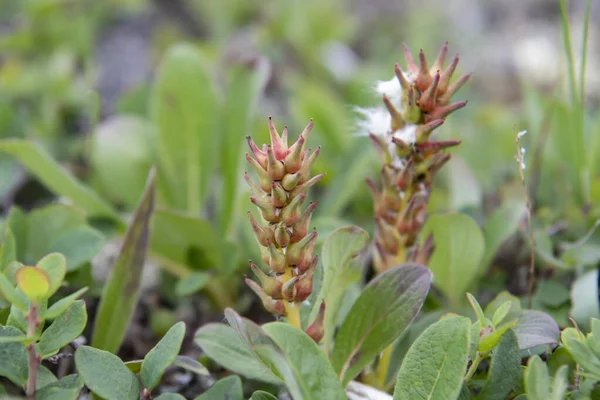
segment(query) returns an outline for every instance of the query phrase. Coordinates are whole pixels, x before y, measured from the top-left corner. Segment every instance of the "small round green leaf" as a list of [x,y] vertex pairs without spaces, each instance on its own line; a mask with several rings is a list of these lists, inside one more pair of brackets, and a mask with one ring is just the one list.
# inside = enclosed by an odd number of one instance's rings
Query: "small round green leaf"
[[[22,386],[26,382],[28,374],[27,354],[25,346],[19,342],[15,342],[11,343],[4,343],[0,344],[0,375],[7,378],[17,386]],[[0,326],[0,338],[20,337],[24,334],[17,329],[11,326]]]
[[82,300],[78,300],[70,305],[63,314],[58,317],[42,334],[37,345],[37,352],[42,355],[42,358],[46,358],[56,354],[62,348],[77,338],[82,332],[87,322],[87,313],[85,304]]
[[54,294],[58,289],[62,283],[64,279],[66,272],[66,259],[62,254],[58,253],[51,253],[46,256],[39,261],[37,265],[37,268],[44,270],[47,274],[49,278],[50,286],[48,294],[47,293],[48,298]]
[[93,392],[99,396],[107,400],[139,400],[140,390],[139,382],[135,375],[128,369],[118,357],[111,353],[87,346],[80,346],[75,353],[75,360],[76,368],[81,378],[87,387]]
[[35,267],[24,266],[18,270],[16,274],[17,286],[27,297],[31,302],[37,304],[41,301],[50,297],[50,279],[48,275],[45,271]]
[[59,235],[50,247],[50,251],[63,254],[67,262],[66,266],[68,272],[74,271],[81,267],[88,262],[100,252],[105,242],[104,236],[98,231],[88,226],[82,225],[69,230]]
[[185,322],[179,322],[172,327],[159,342],[145,357],[141,367],[140,377],[145,388],[151,391],[158,385],[164,372],[175,360],[180,350],[185,333]]

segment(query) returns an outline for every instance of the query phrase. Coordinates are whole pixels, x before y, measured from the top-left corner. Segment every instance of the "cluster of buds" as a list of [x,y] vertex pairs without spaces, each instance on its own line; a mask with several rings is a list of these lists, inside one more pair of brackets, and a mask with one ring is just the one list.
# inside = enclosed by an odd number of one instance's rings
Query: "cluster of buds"
[[[248,143],[253,156],[246,154],[246,158],[256,171],[258,178],[258,184],[245,173],[245,178],[252,191],[251,201],[259,210],[262,221],[257,220],[249,210],[248,215],[256,240],[260,246],[263,262],[269,267],[266,272],[251,261],[250,266],[261,284],[246,277],[246,282],[260,298],[264,306],[269,312],[287,317],[291,323],[299,327],[298,314],[298,306],[312,293],[313,277],[319,258],[312,255],[317,236],[316,230],[309,231],[311,216],[317,206],[317,202],[312,202],[302,211],[302,206],[306,199],[308,190],[324,177],[322,173],[311,178],[310,170],[320,151],[319,147],[311,154],[311,148],[305,148],[305,144],[313,126],[312,120],[306,127],[294,144],[288,147],[288,134],[286,126],[280,135],[269,117],[269,127],[271,144],[258,147],[251,138],[247,137]],[[315,324],[306,331],[312,333],[322,331]],[[312,337],[318,342],[320,338],[318,334]]]
[[454,82],[450,82],[459,60],[458,54],[445,70],[444,63],[448,49],[446,43],[441,49],[435,63],[429,68],[422,49],[419,54],[419,64],[415,62],[409,49],[404,45],[407,70],[403,71],[397,63],[395,67],[395,79],[389,82],[381,82],[377,89],[383,96],[384,108],[363,111],[369,120],[366,126],[372,141],[383,161],[380,187],[368,178],[367,182],[374,198],[374,214],[376,225],[374,260],[375,268],[380,272],[407,261],[413,261],[426,264],[434,247],[430,237],[420,249],[417,245],[417,237],[424,223],[432,184],[437,173],[450,158],[445,149],[458,145],[461,141],[430,141],[431,133],[444,123],[444,119],[450,114],[466,105],[466,101],[451,103],[451,98],[471,76],[466,74]]

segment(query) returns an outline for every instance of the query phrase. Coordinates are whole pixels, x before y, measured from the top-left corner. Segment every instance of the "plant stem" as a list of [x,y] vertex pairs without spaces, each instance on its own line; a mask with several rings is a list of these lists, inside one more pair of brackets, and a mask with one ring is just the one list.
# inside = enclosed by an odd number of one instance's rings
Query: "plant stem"
[[467,373],[464,379],[464,382],[467,382],[472,378],[476,371],[480,363],[483,359],[483,357],[480,352],[477,352],[476,358],[473,361],[467,372]]
[[[40,356],[36,354],[35,347],[35,341],[27,346],[28,360],[28,377],[26,391],[27,396],[33,398],[34,394],[35,396],[38,370],[41,362]],[[28,324],[27,337],[34,337],[38,328],[40,323],[38,314],[39,310],[39,305],[31,305],[27,318]]]
[[393,344],[387,347],[383,352],[379,360],[377,367],[377,380],[380,388],[385,388],[387,382],[386,382],[389,370],[389,368],[394,347]]
[[299,310],[299,306],[292,302],[284,301],[284,304],[286,313],[286,317],[288,321],[288,323],[302,330],[301,326]]

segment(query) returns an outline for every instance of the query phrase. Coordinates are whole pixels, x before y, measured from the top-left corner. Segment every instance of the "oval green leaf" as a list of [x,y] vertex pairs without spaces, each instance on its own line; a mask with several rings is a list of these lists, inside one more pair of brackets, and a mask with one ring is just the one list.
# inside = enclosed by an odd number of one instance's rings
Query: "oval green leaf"
[[426,267],[416,264],[405,264],[389,270],[379,275],[368,284],[347,315],[336,337],[332,358],[332,363],[344,386],[353,378],[385,348],[400,336],[412,322],[420,310],[429,290],[431,281],[431,273]]
[[16,274],[17,286],[26,296],[31,302],[37,304],[42,300],[49,298],[50,286],[50,278],[46,272],[38,268],[34,267],[24,266],[19,269]]
[[243,393],[241,379],[237,376],[231,376],[222,379],[215,383],[208,391],[193,400],[243,400]]
[[91,260],[100,252],[105,243],[105,238],[99,231],[88,226],[79,226],[64,233],[58,236],[50,247],[50,251],[60,253],[65,256],[67,263],[67,272],[75,271]]
[[158,385],[164,372],[175,360],[180,350],[185,333],[185,322],[179,322],[172,327],[159,342],[145,357],[141,367],[140,377],[145,388],[151,391]]
[[468,359],[471,322],[469,318],[457,316],[447,316],[426,329],[413,344],[409,350],[401,366],[394,393],[394,400],[407,399],[415,400],[426,399],[454,399],[458,397],[462,387]]
[[502,400],[506,399],[509,393],[519,385],[519,381],[521,377],[521,359],[518,341],[516,336],[512,330],[508,330],[502,337],[494,351],[487,381],[484,386],[477,399],[482,400]]
[[42,258],[37,264],[36,267],[46,272],[49,278],[50,284],[48,295],[47,293],[48,298],[56,292],[63,282],[66,272],[66,259],[61,253],[51,253]]
[[53,322],[42,334],[37,345],[37,353],[41,354],[42,358],[46,358],[56,354],[62,348],[77,338],[83,331],[87,322],[87,313],[85,303],[81,300],[77,300],[69,306],[65,312],[53,321]]
[[431,215],[425,225],[421,237],[425,238],[432,233],[435,245],[435,249],[428,265],[434,276],[434,284],[447,296],[451,303],[457,305],[462,301],[467,290],[479,271],[485,248],[484,236],[474,220],[466,215],[458,214]]
[[275,322],[264,325],[263,328],[275,342],[283,351],[299,382],[304,386],[304,392],[309,395],[303,399],[316,399],[345,400],[347,399],[341,384],[334,371],[323,352],[319,347],[306,333],[291,325],[279,322]]
[[106,351],[86,346],[80,346],[75,353],[75,362],[76,368],[81,378],[87,387],[93,392],[99,396],[107,400],[138,400],[140,392],[139,382],[135,375],[128,369],[118,357]]

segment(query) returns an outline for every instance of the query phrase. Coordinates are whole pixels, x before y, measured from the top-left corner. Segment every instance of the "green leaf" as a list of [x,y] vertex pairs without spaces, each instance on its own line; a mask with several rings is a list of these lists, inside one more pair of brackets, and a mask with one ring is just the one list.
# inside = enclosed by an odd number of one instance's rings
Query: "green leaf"
[[512,302],[508,301],[504,303],[494,312],[492,320],[492,325],[494,328],[498,327],[508,314],[509,313],[512,306]]
[[175,360],[180,350],[185,333],[185,322],[179,322],[172,327],[159,342],[145,357],[142,364],[140,376],[143,384],[145,388],[151,391],[158,385],[164,372]]
[[527,370],[526,368],[524,375],[525,390],[530,400],[547,400],[550,393],[550,376],[546,364],[541,360],[539,356],[535,355],[529,359]]
[[516,325],[517,321],[516,320],[495,329],[491,332],[481,338],[478,347],[478,351],[484,355],[487,355],[489,351],[496,347],[505,333]]
[[210,372],[206,368],[206,367],[196,360],[188,356],[177,356],[173,364],[174,365],[183,369],[190,372],[200,375],[209,376]]
[[506,399],[508,395],[519,383],[521,376],[521,360],[519,347],[517,338],[513,331],[509,330],[502,336],[498,345],[494,350],[488,378],[477,399],[486,400],[502,400]]
[[105,237],[98,231],[88,226],[81,226],[70,230],[58,236],[54,242],[49,246],[49,251],[63,254],[67,261],[67,272],[72,272],[83,266],[87,262],[91,261],[100,251],[103,247],[105,243]]
[[592,333],[588,334],[587,338],[579,331],[575,328],[567,328],[563,330],[561,335],[562,343],[572,356],[575,361],[583,368],[586,373],[592,375],[596,380],[600,380],[600,341],[599,339],[600,333],[598,329],[594,330],[594,325],[598,325],[598,320],[594,319],[592,326]]
[[263,328],[283,351],[299,382],[304,386],[305,399],[338,399],[343,400],[347,399],[341,384],[322,350],[306,333],[286,323],[275,322],[264,325]]
[[479,303],[473,295],[469,293],[466,293],[467,297],[470,304],[476,316],[479,323],[479,329],[483,329],[489,326],[490,326],[491,322],[486,318],[482,309]]
[[549,400],[561,400],[565,398],[566,394],[569,384],[568,378],[569,372],[569,367],[566,365],[562,365],[556,372],[554,376],[552,387],[552,392]]
[[154,398],[156,400],[186,400],[186,398],[179,394],[175,393],[164,393]]
[[98,126],[91,138],[90,160],[93,176],[99,184],[101,191],[118,203],[123,203],[130,208],[134,208],[143,190],[148,171],[151,167],[154,160],[153,148],[155,137],[155,127],[146,119],[131,115],[117,115],[108,118]]
[[368,243],[369,239],[368,233],[360,228],[353,226],[348,226],[336,230],[327,237],[323,245],[323,280],[319,294],[314,304],[310,317],[311,322],[316,317],[322,301],[325,301],[326,307],[324,326],[325,330],[324,342],[328,352],[332,341],[340,307],[345,294],[348,287],[361,280],[362,271],[357,261],[360,252],[364,250]]
[[24,245],[27,241],[28,219],[22,210],[15,206],[12,206],[9,211],[6,220],[6,224],[10,229],[14,237],[16,253],[16,260],[23,260],[25,257],[25,247]]
[[494,257],[497,253],[501,246],[511,235],[515,233],[518,228],[520,220],[526,210],[524,200],[517,201],[515,200],[510,200],[505,202],[488,218],[483,226],[483,231],[485,239],[485,252],[483,258],[482,265],[484,269],[488,268]]
[[423,229],[421,237],[425,238],[432,234],[435,244],[435,249],[428,265],[434,276],[434,284],[448,297],[452,304],[456,305],[460,303],[465,293],[479,272],[482,258],[484,253],[485,245],[483,234],[473,219],[461,214],[444,214],[430,216]]
[[48,294],[50,289],[50,279],[46,272],[38,268],[34,267],[22,266],[17,272],[16,276],[17,282],[17,286],[25,295],[32,304],[39,304],[39,302],[50,297]]
[[412,322],[420,310],[429,290],[431,281],[431,273],[426,267],[416,264],[403,264],[379,275],[368,284],[347,315],[336,337],[332,358],[332,363],[344,386],[352,379],[386,347],[399,337]]
[[457,398],[461,390],[467,365],[471,322],[467,317],[447,316],[429,327],[414,343],[409,350],[401,366],[394,392],[394,400],[405,399],[453,399]]
[[37,389],[41,389],[49,385],[58,381],[58,380],[54,374],[48,369],[43,365],[40,365],[38,370],[38,374],[36,382],[37,384]]
[[207,391],[203,394],[195,398],[194,400],[243,400],[243,393],[241,379],[237,376],[229,376],[218,381]]
[[250,400],[278,400],[276,396],[275,396],[270,393],[263,391],[257,391],[252,394]]
[[573,284],[571,290],[571,304],[572,302],[571,316],[580,327],[585,328],[589,327],[590,318],[600,318],[600,300],[598,285],[599,279],[598,275],[600,270],[594,269],[578,277]]
[[517,323],[513,329],[517,336],[521,350],[527,349],[542,345],[547,345],[560,342],[560,330],[557,323],[548,315],[540,311],[534,310],[525,310],[520,313]]
[[12,304],[19,309],[23,311],[28,311],[28,304],[26,300],[19,291],[13,284],[9,282],[5,276],[0,272],[0,293]]
[[74,340],[82,333],[87,321],[87,312],[85,307],[85,303],[81,300],[77,300],[61,315],[53,321],[53,322],[42,334],[37,345],[37,352],[42,355],[42,358],[47,358],[56,354],[60,349]]
[[2,243],[0,247],[0,273],[3,273],[9,265],[17,259],[17,253],[15,239],[13,234],[9,226],[7,226],[4,232],[4,237]]
[[152,120],[158,129],[157,142],[157,150],[161,168],[166,180],[160,184],[167,184],[169,193],[173,197],[172,206],[196,214],[200,212],[210,181],[212,173],[215,169],[216,153],[218,142],[214,135],[218,128],[220,106],[213,79],[208,67],[207,62],[196,48],[188,44],[178,44],[168,50],[158,70],[150,101],[150,112]]
[[271,70],[269,62],[265,57],[256,58],[252,66],[246,65],[241,65],[230,68],[227,93],[222,113],[222,119],[223,123],[221,169],[223,176],[223,191],[221,196],[220,225],[221,232],[227,233],[230,226],[236,200],[239,177],[240,162],[243,158],[241,150],[244,143],[244,137],[248,131],[254,118],[259,98],[265,87],[269,78]]
[[59,300],[49,307],[43,315],[43,318],[47,320],[51,320],[56,318],[61,315],[64,311],[89,289],[85,287]]
[[50,287],[46,298],[48,298],[56,292],[63,282],[66,272],[66,259],[62,254],[56,253],[51,253],[44,257],[38,262],[36,267],[46,272],[49,278]]
[[17,139],[6,139],[0,141],[0,151],[5,152],[16,158],[53,193],[59,196],[67,197],[84,210],[91,216],[98,217],[107,217],[117,220],[118,216],[111,206],[105,202],[92,190],[75,179],[72,174],[62,167],[55,161],[51,157],[42,147],[35,143],[30,141]]
[[211,358],[224,367],[233,372],[240,374],[249,378],[274,384],[281,384],[281,380],[270,371],[251,348],[249,344],[243,341],[237,333],[229,326],[223,324],[211,323],[201,327],[195,334],[195,343]]
[[36,392],[36,398],[46,400],[77,400],[78,397],[83,386],[83,383],[78,375],[68,375],[58,381],[48,384]]
[[452,162],[448,164],[449,207],[451,210],[462,210],[470,207],[479,208],[481,207],[483,196],[481,185],[474,174],[472,169],[464,159],[459,156],[453,157]]
[[205,287],[209,283],[212,276],[208,273],[197,271],[198,272],[193,272],[189,275],[182,278],[178,281],[176,286],[175,291],[178,296],[185,296],[193,294],[199,291]]
[[120,254],[116,261],[102,295],[94,325],[95,327],[92,337],[92,346],[101,349],[116,352],[119,348],[124,337],[137,303],[141,279],[148,246],[150,218],[153,214],[155,190],[155,173],[153,168],[149,175],[147,185],[125,236]]
[[16,241],[25,247],[24,262],[31,264],[37,264],[38,261],[49,253],[50,247],[57,237],[73,229],[86,225],[86,220],[85,215],[81,210],[74,207],[61,204],[53,204],[34,210],[27,215],[27,219],[26,234],[22,242]]
[[[28,371],[27,354],[25,346],[22,343],[16,342],[14,343],[4,343],[0,345],[0,376],[4,376],[17,386],[21,387],[26,383],[28,375]],[[0,338],[9,337],[19,337],[24,336],[22,332],[15,328],[10,326],[0,326]]]
[[[190,265],[196,269],[215,267],[221,267],[221,252],[215,250],[221,248],[221,242],[212,225],[206,220],[179,212],[157,209],[154,215],[152,225],[151,250],[157,255],[172,262],[184,265]],[[192,252],[198,253],[201,261],[194,263],[189,259]]]
[[492,319],[497,311],[501,306],[507,302],[511,302],[511,307],[507,315],[502,319],[498,321],[498,325],[514,320],[518,318],[521,312],[521,306],[519,298],[513,295],[506,291],[502,291],[486,306],[484,313],[487,318]]
[[95,394],[107,400],[138,400],[140,392],[139,382],[135,375],[128,369],[118,357],[106,351],[86,346],[81,346],[76,351],[74,356],[76,368],[81,378],[87,387]]

